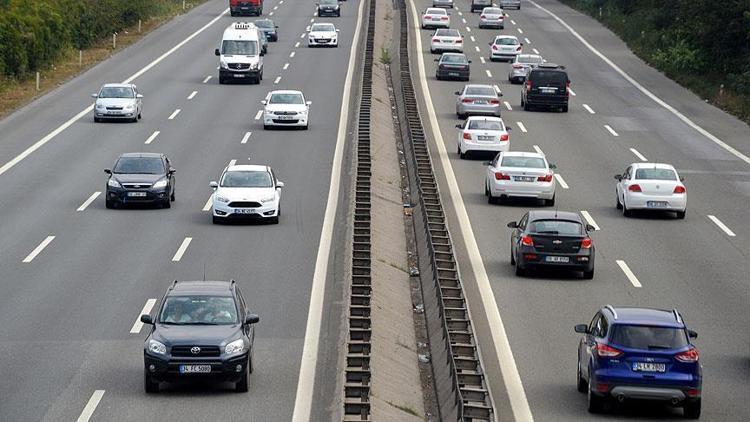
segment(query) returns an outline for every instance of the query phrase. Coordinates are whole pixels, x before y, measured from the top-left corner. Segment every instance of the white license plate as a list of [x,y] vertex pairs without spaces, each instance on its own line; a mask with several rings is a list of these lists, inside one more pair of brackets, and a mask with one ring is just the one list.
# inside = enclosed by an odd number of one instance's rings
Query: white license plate
[[148,193],[144,192],[128,192],[128,196],[131,197],[146,197]]
[[120,111],[108,111],[107,114],[112,115],[120,115],[123,113]]
[[246,75],[244,74],[233,74],[233,77],[236,78],[245,78]]
[[461,75],[457,72],[449,72],[448,75],[451,76],[457,77]]
[[535,177],[523,176],[514,176],[514,180],[516,181],[523,182],[532,182],[536,179]]
[[487,104],[487,101],[485,100],[475,100],[474,103],[477,104]]
[[237,209],[236,208],[235,213],[240,214],[255,214],[256,212],[256,210],[252,209]]
[[179,368],[180,373],[186,374],[193,373],[211,373],[211,365],[180,365]]
[[276,117],[280,120],[293,120],[297,118],[294,116],[288,116],[284,115],[282,116],[278,116]]
[[668,203],[665,201],[647,201],[647,207],[656,208],[662,208],[667,207]]
[[633,362],[633,371],[654,372],[665,372],[667,366],[663,363],[641,362]]
[[552,94],[556,92],[557,90],[557,88],[540,87],[539,89],[541,93],[546,94]]
[[483,141],[490,141],[494,140],[494,137],[490,136],[478,136],[478,140]]
[[569,261],[569,257],[563,256],[547,256],[546,259],[547,262],[568,263]]

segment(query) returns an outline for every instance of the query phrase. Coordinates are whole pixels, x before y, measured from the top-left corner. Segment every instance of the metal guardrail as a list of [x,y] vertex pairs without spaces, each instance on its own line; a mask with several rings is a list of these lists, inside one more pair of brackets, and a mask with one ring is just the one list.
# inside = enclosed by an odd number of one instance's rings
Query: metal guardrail
[[[428,327],[433,369],[441,420],[476,421],[494,421],[493,408],[489,397],[459,274],[453,251],[453,243],[446,224],[446,219],[432,165],[411,77],[409,57],[409,33],[406,0],[397,0],[396,5],[400,12],[400,28],[399,65],[403,112],[406,122],[407,135],[406,144],[411,153],[411,171],[415,177],[419,201],[413,214],[421,214],[422,227],[414,230],[424,231],[416,236],[422,240],[420,259],[426,258],[431,271],[423,272],[422,277],[433,276],[435,297],[426,297],[424,306]],[[437,365],[446,364],[450,372],[444,376]],[[428,295],[428,289],[424,287],[424,294]],[[415,225],[419,224],[418,218],[415,218]]]
[[369,9],[362,81],[358,115],[356,145],[357,158],[353,223],[352,262],[352,276],[348,320],[348,333],[344,388],[344,421],[370,421],[370,387],[371,377],[370,364],[371,342],[371,180],[370,119],[372,100],[372,73],[374,46],[375,16],[376,0],[370,0]]

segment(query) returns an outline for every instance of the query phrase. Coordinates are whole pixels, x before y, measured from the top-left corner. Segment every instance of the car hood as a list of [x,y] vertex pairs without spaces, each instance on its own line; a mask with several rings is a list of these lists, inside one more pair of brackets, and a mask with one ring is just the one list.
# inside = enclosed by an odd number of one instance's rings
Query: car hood
[[261,199],[267,198],[275,193],[275,189],[271,187],[269,188],[238,188],[218,187],[215,194],[228,199],[231,201],[253,201],[260,202]]
[[179,345],[207,345],[223,346],[241,336],[242,327],[241,324],[229,325],[179,325],[159,324],[156,330],[152,333],[151,338],[161,342],[168,346]]
[[267,104],[265,107],[265,111],[271,112],[282,111],[292,111],[299,112],[307,110],[307,104]]
[[165,177],[165,174],[120,174],[116,173],[111,176],[121,183],[135,183],[152,184],[157,181]]
[[135,105],[137,99],[129,98],[97,98],[96,103],[98,105],[102,105],[106,107],[123,107],[129,105]]
[[256,56],[244,55],[223,55],[221,58],[224,62],[229,63],[251,63],[249,64],[255,63],[259,61],[259,56],[255,55]]
[[320,38],[332,38],[336,36],[336,32],[334,31],[312,31],[309,33],[311,37]]
[[276,31],[276,29],[274,28],[259,28],[262,32],[269,33],[275,33]]

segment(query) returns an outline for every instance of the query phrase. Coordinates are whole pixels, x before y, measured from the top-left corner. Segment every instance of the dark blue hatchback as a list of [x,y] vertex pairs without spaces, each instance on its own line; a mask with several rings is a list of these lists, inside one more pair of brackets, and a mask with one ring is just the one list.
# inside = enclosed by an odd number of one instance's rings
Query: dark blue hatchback
[[661,401],[676,407],[682,407],[686,418],[698,419],[701,413],[702,373],[698,349],[690,342],[698,334],[687,328],[681,316],[676,310],[624,307],[615,308],[608,305],[598,311],[589,325],[583,324],[575,325],[575,331],[584,334],[580,342],[578,352],[577,386],[579,391],[588,393],[588,410],[593,413],[602,411],[607,401],[613,398],[622,403],[632,399]]

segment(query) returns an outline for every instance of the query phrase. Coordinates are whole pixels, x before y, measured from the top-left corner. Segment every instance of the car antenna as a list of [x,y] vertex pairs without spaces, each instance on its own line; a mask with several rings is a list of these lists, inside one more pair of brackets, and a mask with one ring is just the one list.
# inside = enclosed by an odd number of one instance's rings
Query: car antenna
[[205,271],[206,265],[204,260],[203,267],[203,280],[205,283],[206,279],[206,269]]
[[553,217],[558,218],[558,207],[556,204],[555,209],[555,216]]

